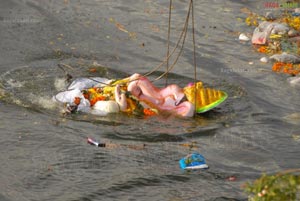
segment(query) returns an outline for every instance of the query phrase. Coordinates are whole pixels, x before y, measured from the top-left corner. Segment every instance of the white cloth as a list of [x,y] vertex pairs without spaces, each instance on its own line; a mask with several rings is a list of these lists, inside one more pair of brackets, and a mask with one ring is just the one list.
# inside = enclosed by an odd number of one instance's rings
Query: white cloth
[[112,82],[113,81],[106,78],[96,77],[92,77],[94,78],[78,78],[76,79],[71,83],[66,91],[60,92],[56,95],[53,98],[54,101],[62,103],[67,103],[71,105],[72,105],[76,104],[74,103],[75,97],[79,97],[81,100],[79,105],[78,106],[77,111],[78,111],[95,114],[96,115],[104,116],[110,113],[115,113],[120,111],[118,103],[114,101],[97,101],[93,107],[91,107],[90,103],[83,95],[82,91],[83,89],[87,89],[93,87],[99,87],[104,86]]
[[90,107],[90,102],[86,99],[84,97],[82,93],[79,89],[74,89],[72,90],[64,91],[59,93],[53,97],[53,100],[62,103],[67,103],[71,105],[75,105],[74,104],[75,97],[79,97],[81,100],[79,105],[78,106],[77,111],[88,112],[90,112],[91,108]]
[[120,111],[118,103],[114,101],[97,101],[93,107],[92,108],[91,113],[97,115],[104,116],[110,113],[116,113]]
[[73,81],[68,87],[68,90],[74,89],[78,89],[81,90],[90,88],[95,86],[97,87],[101,87],[106,85],[112,82],[113,81],[106,78],[98,77],[92,77],[90,78],[78,78]]

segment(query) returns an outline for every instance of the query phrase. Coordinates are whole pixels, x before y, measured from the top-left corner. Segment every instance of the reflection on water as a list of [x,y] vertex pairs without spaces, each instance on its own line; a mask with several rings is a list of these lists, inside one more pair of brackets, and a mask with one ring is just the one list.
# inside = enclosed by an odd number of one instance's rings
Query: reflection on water
[[[238,43],[236,31],[245,31],[249,28],[235,18],[244,16],[238,11],[243,7],[260,8],[261,1],[197,1],[195,7],[197,22],[197,58],[199,78],[209,86],[227,91],[229,98],[221,106],[207,113],[188,119],[160,116],[144,118],[122,114],[115,114],[103,117],[80,113],[64,117],[60,115],[61,108],[52,102],[51,97],[65,87],[64,79],[67,72],[74,77],[101,76],[112,78],[122,78],[134,72],[144,73],[161,61],[165,53],[168,10],[168,1],[92,1],[87,2],[73,1],[51,1],[45,0],[38,2],[29,0],[28,3],[8,1],[2,6],[23,15],[26,10],[33,15],[43,15],[43,24],[1,24],[8,32],[3,35],[11,51],[5,53],[5,60],[0,69],[0,141],[1,159],[0,176],[2,193],[0,199],[7,200],[170,200],[243,200],[247,198],[240,186],[245,182],[256,178],[263,172],[270,172],[299,167],[299,107],[300,101],[299,92],[287,84],[285,77],[259,70],[269,68],[255,61],[258,57],[248,44]],[[183,87],[193,79],[192,43],[188,41],[178,65],[168,77],[170,83],[176,83]],[[205,171],[181,172],[178,160],[194,150],[204,155],[210,168]],[[186,1],[174,1],[174,9],[171,41],[176,41],[186,10]],[[86,137],[91,137],[101,142],[116,144],[116,148],[105,148],[93,147],[86,143]],[[127,33],[118,29],[117,22],[130,32],[135,32],[136,37],[132,37]],[[66,72],[57,67],[58,62],[68,64],[71,68],[65,68]],[[3,65],[12,62],[17,58],[20,65]],[[19,51],[25,47],[28,51],[24,57]],[[165,80],[155,83],[159,86],[164,86]],[[231,176],[236,177],[236,181],[228,181]],[[98,63],[112,68],[99,67]],[[152,76],[157,77],[163,69]],[[145,145],[143,149],[132,148]],[[95,67],[97,72],[90,72]]]

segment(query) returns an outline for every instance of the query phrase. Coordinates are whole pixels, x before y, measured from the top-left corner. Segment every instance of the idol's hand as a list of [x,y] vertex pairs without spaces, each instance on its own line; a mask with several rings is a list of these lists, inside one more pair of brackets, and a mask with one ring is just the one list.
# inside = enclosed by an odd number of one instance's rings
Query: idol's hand
[[122,92],[119,85],[116,85],[115,90],[115,101],[117,102],[119,106],[121,111],[126,111],[127,107],[127,103],[125,93],[122,93]]

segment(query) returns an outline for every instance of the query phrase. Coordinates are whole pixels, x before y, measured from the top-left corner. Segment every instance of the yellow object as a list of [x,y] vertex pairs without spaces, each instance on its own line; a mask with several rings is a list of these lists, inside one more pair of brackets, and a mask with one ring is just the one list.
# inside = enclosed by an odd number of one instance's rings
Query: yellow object
[[300,17],[292,17],[292,19],[290,21],[289,25],[294,28],[294,29],[298,31],[299,29],[300,31]]
[[[215,107],[221,103],[227,98],[227,94],[226,93],[222,91],[209,88],[204,88],[202,82],[198,82],[194,85],[188,86],[184,88],[184,92],[189,102],[193,103],[196,107],[196,111],[199,113],[205,112]],[[196,101],[195,99],[196,96]]]
[[129,98],[126,98],[127,103],[127,107],[126,112],[128,113],[132,113],[135,109],[136,111],[137,106],[136,102]]
[[270,37],[270,39],[275,39],[282,38],[282,35],[278,34],[271,34]]
[[110,85],[103,87],[103,93],[106,94],[107,94],[114,97],[115,91],[115,87],[116,85],[120,85],[121,89],[125,90],[126,92],[127,88],[127,85],[129,81],[129,78],[124,78],[126,79],[118,80],[117,80],[111,83]]

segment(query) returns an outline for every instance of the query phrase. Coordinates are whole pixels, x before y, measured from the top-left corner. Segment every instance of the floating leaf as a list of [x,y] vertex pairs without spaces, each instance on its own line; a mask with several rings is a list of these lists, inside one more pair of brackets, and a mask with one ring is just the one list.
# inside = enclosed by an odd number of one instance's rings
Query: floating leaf
[[126,32],[124,33],[128,33],[128,29],[127,31],[123,25],[119,23],[115,23],[116,27],[121,31]]

